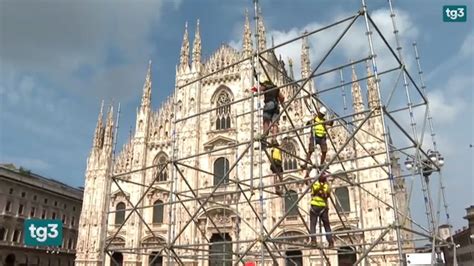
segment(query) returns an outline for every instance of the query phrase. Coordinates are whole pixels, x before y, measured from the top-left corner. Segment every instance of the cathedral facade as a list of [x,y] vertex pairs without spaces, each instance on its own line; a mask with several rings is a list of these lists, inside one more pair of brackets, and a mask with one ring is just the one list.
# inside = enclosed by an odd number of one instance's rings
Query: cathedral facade
[[[116,157],[112,158],[114,137],[114,111],[110,107],[103,122],[103,106],[100,112],[85,175],[85,193],[79,228],[76,265],[166,265],[177,260],[186,265],[232,265],[248,249],[241,261],[261,261],[260,252],[264,250],[265,264],[272,265],[275,258],[280,265],[291,259],[298,265],[321,265],[325,260],[321,250],[314,248],[304,248],[307,232],[310,196],[303,181],[304,173],[299,167],[300,158],[305,158],[308,142],[309,129],[304,127],[312,118],[306,94],[295,85],[286,87],[282,91],[289,105],[281,115],[278,140],[282,148],[284,173],[280,183],[284,184],[283,196],[276,194],[273,185],[277,180],[271,174],[267,153],[260,146],[258,141],[252,142],[250,138],[261,130],[261,112],[252,112],[261,106],[262,98],[251,97],[254,84],[254,68],[250,59],[256,48],[263,51],[269,48],[264,37],[258,38],[254,48],[249,21],[246,17],[241,50],[224,44],[205,60],[201,59],[201,41],[198,22],[191,50],[186,26],[178,65],[176,69],[176,90],[157,110],[152,110],[151,96],[152,90],[151,63],[146,74],[141,101],[137,114],[135,130]],[[337,156],[330,166],[334,205],[330,205],[330,219],[333,232],[351,232],[338,234],[335,238],[337,249],[326,249],[327,258],[333,265],[355,262],[396,218],[393,204],[397,204],[401,219],[406,213],[406,195],[404,183],[387,178],[388,165],[395,174],[400,171],[396,156],[387,159],[384,131],[380,113],[375,112],[352,138],[351,130],[364,121],[364,111],[377,109],[379,99],[374,78],[369,78],[365,87],[356,82],[352,84],[352,102],[355,115],[350,120],[354,126],[350,129],[343,123],[336,120],[336,125],[329,130],[327,163]],[[396,230],[389,229],[366,259],[370,265],[399,265]],[[260,73],[264,69],[277,86],[294,80],[292,61],[287,65],[270,50],[259,64]],[[311,73],[308,42],[303,38],[301,57],[301,77],[306,79]],[[258,241],[265,230],[269,231],[273,242],[268,241],[267,247]],[[264,20],[258,20],[258,36],[265,36]],[[309,92],[315,91],[315,84],[311,80],[303,88]],[[402,232],[405,243],[411,236]],[[301,196],[296,208],[289,208]],[[353,81],[357,80],[357,73],[353,70]],[[365,89],[368,95],[366,99],[362,96]],[[312,162],[320,153],[316,150]],[[393,192],[391,182],[395,183]]]

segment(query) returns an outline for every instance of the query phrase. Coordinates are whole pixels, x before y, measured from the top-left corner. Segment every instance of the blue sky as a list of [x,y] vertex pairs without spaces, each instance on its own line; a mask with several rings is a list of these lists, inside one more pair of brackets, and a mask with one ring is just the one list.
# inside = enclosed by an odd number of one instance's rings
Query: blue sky
[[[152,98],[154,109],[173,90],[175,69],[179,54],[185,22],[188,21],[191,41],[194,35],[196,19],[200,18],[203,53],[204,59],[223,43],[238,46],[241,42],[245,9],[253,12],[252,1],[226,1],[210,0],[197,2],[188,0],[176,1],[90,1],[5,1],[0,1],[0,161],[15,163],[42,175],[57,179],[73,186],[83,186],[84,172],[101,99],[111,104],[121,102],[122,106],[118,147],[120,147],[134,123],[148,60],[153,59],[153,85]],[[432,108],[439,147],[447,159],[444,173],[451,216],[456,229],[467,223],[461,217],[465,214],[464,208],[473,203],[473,153],[469,145],[473,143],[473,108],[474,44],[472,0],[446,1],[419,0],[415,1],[394,1],[403,46],[408,68],[416,75],[411,43],[416,40],[420,51]],[[276,44],[307,29],[311,30],[357,11],[360,5],[359,1],[301,1],[263,0],[261,4],[267,30],[268,44],[272,35]],[[328,66],[333,66],[366,53],[366,40],[363,36],[346,42],[338,50],[339,56],[328,59]],[[368,0],[368,4],[373,16],[394,45],[394,40],[385,1]],[[464,23],[443,23],[441,10],[444,4],[468,5],[468,21]],[[310,39],[313,65],[330,43],[331,33]],[[284,56],[299,61],[300,42],[292,46],[278,50]],[[412,199],[415,218],[423,220],[421,199],[416,197],[420,194],[417,190]],[[337,81],[333,75],[321,80],[317,85],[323,87]],[[381,65],[387,63],[386,52],[381,52],[378,59]]]

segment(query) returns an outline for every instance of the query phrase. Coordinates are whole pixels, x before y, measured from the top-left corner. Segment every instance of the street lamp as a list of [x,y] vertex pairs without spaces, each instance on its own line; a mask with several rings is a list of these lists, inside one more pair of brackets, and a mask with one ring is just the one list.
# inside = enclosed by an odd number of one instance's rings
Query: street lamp
[[414,166],[414,161],[409,157],[407,157],[404,164],[406,165],[404,166],[408,169],[406,170],[412,170]]
[[428,152],[428,156],[431,160],[433,162],[439,167],[442,167],[444,164],[444,157],[437,151],[433,151],[429,150]]
[[[432,211],[431,202],[431,198],[429,190],[429,178],[432,173],[437,170],[441,168],[444,164],[444,157],[437,151],[428,150],[427,154],[428,158],[423,159],[419,160],[415,160],[414,157],[408,156],[405,161],[405,165],[406,169],[410,171],[412,170],[416,173],[421,174],[424,178],[426,184],[426,188],[428,192],[429,206],[427,206],[427,211],[429,207]],[[435,241],[433,237],[433,252],[436,252],[436,259],[440,259],[440,252],[439,248],[436,248]],[[431,222],[434,229],[434,218],[432,215]],[[456,252],[456,247],[454,247],[454,255]],[[425,200],[427,200],[426,195],[425,196]],[[431,219],[428,217],[428,221]]]
[[407,157],[404,163],[406,169],[410,171],[413,170],[416,172],[420,173],[426,178],[428,178],[436,169],[441,168],[444,164],[444,157],[437,151],[428,150],[427,155],[428,153],[428,158],[420,160],[415,160],[414,157],[410,156]]

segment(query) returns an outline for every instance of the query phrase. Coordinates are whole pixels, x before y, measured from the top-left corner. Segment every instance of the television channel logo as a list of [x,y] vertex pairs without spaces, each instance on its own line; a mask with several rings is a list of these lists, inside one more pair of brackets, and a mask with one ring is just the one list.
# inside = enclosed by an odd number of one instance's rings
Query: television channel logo
[[465,5],[447,5],[443,6],[443,21],[446,22],[466,22],[467,20],[467,6]]
[[54,220],[50,219],[46,220],[38,219],[27,219],[24,223],[24,243],[29,246],[61,246],[63,233],[62,221],[57,219]]

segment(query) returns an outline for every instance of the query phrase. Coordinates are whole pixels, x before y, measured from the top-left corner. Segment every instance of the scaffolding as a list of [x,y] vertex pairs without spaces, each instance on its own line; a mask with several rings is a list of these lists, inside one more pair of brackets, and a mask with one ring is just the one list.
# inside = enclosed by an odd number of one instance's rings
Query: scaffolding
[[[281,146],[282,153],[298,162],[320,168],[319,175],[334,168],[341,169],[332,177],[339,182],[338,188],[357,189],[356,222],[341,208],[343,199],[336,196],[330,197],[330,209],[336,211],[331,215],[343,229],[326,232],[319,228],[319,232],[311,234],[308,225],[308,211],[301,202],[307,202],[309,192],[316,179],[310,178],[284,178],[302,172],[298,168],[285,171],[282,175],[265,174],[264,168],[273,163],[267,148],[270,144],[262,134],[262,91],[247,94],[226,104],[204,110],[199,109],[193,114],[179,116],[177,97],[173,97],[172,157],[164,164],[153,164],[137,170],[109,176],[111,181],[123,194],[129,194],[123,184],[136,186],[141,195],[136,203],[125,197],[129,206],[124,221],[105,236],[105,254],[114,262],[113,252],[149,256],[149,265],[165,258],[168,265],[205,265],[209,260],[219,261],[220,265],[237,265],[250,261],[263,265],[279,265],[285,261],[299,265],[296,259],[306,257],[310,265],[330,265],[337,256],[354,256],[353,265],[379,263],[385,255],[387,264],[400,265],[405,263],[405,254],[413,251],[416,243],[431,242],[433,265],[439,258],[440,248],[452,245],[449,241],[440,237],[438,230],[442,200],[447,224],[449,219],[440,166],[435,162],[441,159],[437,150],[434,131],[418,51],[414,44],[420,82],[416,82],[404,63],[392,3],[388,0],[396,48],[392,46],[370,15],[365,0],[358,11],[329,25],[307,31],[292,39],[261,50],[259,30],[261,16],[258,1],[254,0],[255,48],[247,57],[177,85],[175,95],[181,90],[239,65],[247,64],[255,79],[253,84],[257,89],[261,78],[271,79],[278,86],[272,90],[293,91],[285,101],[277,118],[286,117],[289,126],[282,128],[274,137],[291,139],[301,147],[305,157]],[[242,116],[250,122],[248,138],[237,138],[224,147],[210,150],[199,148],[191,155],[179,150],[180,130],[187,121],[201,118],[221,107],[248,104],[234,115],[235,127]],[[279,63],[276,51],[297,41],[307,45],[308,39],[328,31],[336,32],[328,49],[310,71],[299,79],[289,74]],[[309,133],[315,122],[303,124],[292,118],[291,106],[296,101],[302,101],[305,114],[310,115],[322,105],[333,115],[329,120],[335,122],[328,135],[328,144],[331,149],[325,164],[318,166],[318,159],[306,159]],[[332,67],[326,60],[337,53],[338,45],[357,24],[363,25],[366,41],[367,55]],[[162,238],[144,217],[143,212],[156,206],[145,204],[145,198],[153,189],[168,193],[168,201],[160,206],[168,210],[167,241]],[[205,156],[221,153],[229,154],[235,157],[225,166],[225,172],[216,184],[201,187],[194,181],[203,176],[214,177],[215,173],[195,163]],[[372,96],[373,104],[368,108],[351,112],[347,105],[346,86],[355,86],[361,81],[373,82],[376,94]],[[141,248],[114,244],[114,240],[132,217],[154,238]],[[424,199],[428,228],[413,219],[409,213],[415,178],[419,177]],[[378,204],[380,225],[368,226],[364,221],[367,210],[362,206],[368,197]],[[291,205],[286,207],[282,215],[271,221],[269,212],[273,210],[272,200],[288,200]],[[150,182],[140,183],[124,177],[135,172],[157,171]],[[391,67],[379,66],[377,48],[383,47],[395,64]],[[345,73],[367,63],[367,74],[345,82]],[[313,82],[333,74],[339,77],[337,84],[317,89]],[[409,173],[396,169],[400,153],[420,168],[412,167]],[[428,122],[431,133],[434,153],[425,148],[423,137]],[[299,226],[304,234],[281,230],[291,215],[293,226]],[[159,176],[172,168],[167,188],[157,185]],[[337,108],[338,103],[324,95],[332,95],[341,91],[343,110]],[[439,172],[439,189],[432,192],[431,173]],[[336,240],[336,245],[330,248],[325,246],[323,238],[330,233]],[[366,129],[366,124],[380,121],[380,132],[371,132]],[[376,168],[382,175],[362,180],[363,174]],[[384,148],[378,151],[360,139],[361,135]],[[388,187],[385,195],[370,189],[382,184]],[[315,247],[305,240],[314,235],[321,244]],[[416,110],[423,114],[421,131],[417,126]],[[196,233],[195,239],[183,239],[186,229]],[[222,248],[231,247],[218,252],[210,252],[217,243]],[[433,204],[433,192],[438,192],[437,210]],[[239,175],[244,166],[249,169],[248,177]],[[277,186],[283,187],[283,198],[274,191]],[[335,132],[346,137],[336,144]],[[241,227],[246,227],[251,234],[241,235]],[[291,195],[290,187],[299,187],[299,192]],[[221,237],[218,243],[212,240],[213,233]],[[229,223],[233,231],[234,238],[229,238]],[[224,212],[212,215],[217,206]],[[387,222],[383,215],[392,216],[393,221]],[[403,122],[405,118],[409,118],[409,130]],[[401,102],[399,93],[404,93],[405,101]],[[112,215],[117,211],[109,210],[106,215]],[[249,221],[248,212],[255,219]],[[386,214],[379,213],[382,207]],[[431,175],[426,176],[427,167]],[[240,215],[241,210],[248,213]]]

